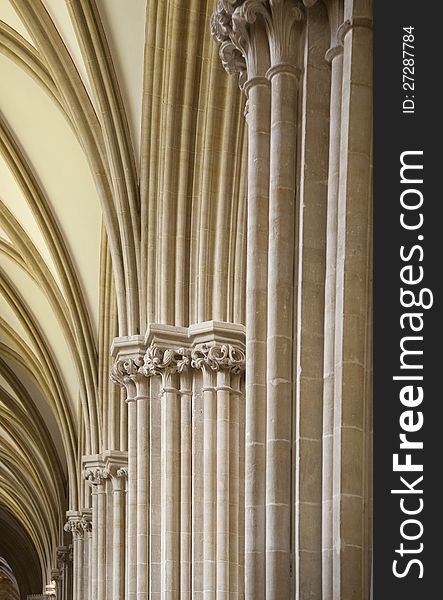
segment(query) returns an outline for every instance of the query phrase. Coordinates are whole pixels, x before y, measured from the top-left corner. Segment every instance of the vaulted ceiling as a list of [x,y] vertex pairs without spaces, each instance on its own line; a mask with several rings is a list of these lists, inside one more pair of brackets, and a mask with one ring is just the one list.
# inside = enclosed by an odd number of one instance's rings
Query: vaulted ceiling
[[[140,148],[142,88],[146,1],[101,0],[70,5],[62,0],[13,1],[0,0],[0,411],[0,552],[14,571],[20,571],[20,561],[11,538],[22,539],[25,546],[36,549],[40,562],[50,564],[53,538],[60,537],[60,519],[66,509],[68,489],[75,495],[76,486],[67,483],[77,457],[82,405],[87,413],[97,387],[101,261],[106,260],[107,237],[103,233],[102,198],[97,166],[100,160],[105,171],[110,165],[103,157],[105,142],[101,133],[99,91],[90,83],[93,70],[86,65],[85,35],[80,34],[82,11],[93,8],[104,47],[110,52],[111,79],[127,116],[129,151],[137,164]],[[76,94],[82,115],[71,100]],[[57,68],[57,61],[65,67],[64,75]]]
[[[226,77],[208,26],[216,0],[190,0],[185,3],[159,0],[0,0],[0,553],[16,574],[20,572],[25,546],[30,564],[40,564],[42,581],[47,580],[57,544],[63,544],[65,510],[82,507],[81,456],[111,448],[118,434],[110,430],[107,401],[120,393],[109,384],[109,351],[113,336],[144,334],[148,321],[180,325],[211,319],[244,323],[244,306],[246,149],[242,98],[235,78]],[[22,543],[18,546],[6,542],[14,530]]]

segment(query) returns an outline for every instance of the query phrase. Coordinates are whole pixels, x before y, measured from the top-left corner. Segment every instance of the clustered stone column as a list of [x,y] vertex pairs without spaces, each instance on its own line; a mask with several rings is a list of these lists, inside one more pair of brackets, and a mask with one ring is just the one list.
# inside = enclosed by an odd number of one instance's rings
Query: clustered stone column
[[112,503],[113,507],[112,516],[112,558],[111,562],[112,584],[112,600],[123,599],[125,590],[125,541],[126,497],[125,483],[128,474],[128,470],[126,466],[120,466],[115,463],[108,467],[112,484]]
[[[307,593],[312,599],[366,598],[370,564],[370,450],[371,390],[370,386],[371,184],[371,1],[305,0],[219,0],[211,22],[213,36],[220,45],[220,56],[226,71],[239,73],[240,88],[245,92],[248,129],[248,189],[246,357],[246,544],[246,599],[285,599]],[[323,151],[313,152],[313,130],[318,133],[318,145],[327,141],[326,117],[330,109],[329,158]],[[329,36],[332,42],[321,67],[313,57]],[[316,129],[310,125],[316,118],[323,121]],[[330,79],[325,74],[326,61],[331,66]],[[303,103],[303,117],[297,107],[298,97]],[[314,234],[324,243],[312,242]]]
[[56,582],[57,600],[70,600],[72,596],[72,546],[59,546],[56,551],[56,558],[57,568],[53,574],[53,578]]
[[84,478],[91,487],[92,503],[92,559],[91,564],[92,570],[91,574],[92,586],[92,600],[98,600],[106,597],[106,535],[107,531],[106,522],[106,480],[108,474],[104,467],[98,464],[88,466],[83,473]]
[[[135,582],[128,582],[125,598],[189,599],[200,596],[208,599],[242,597],[244,559],[243,552],[244,524],[243,515],[244,447],[242,434],[244,419],[242,380],[245,364],[243,327],[230,324],[208,322],[185,328],[151,325],[142,348],[139,338],[117,338],[113,343],[115,359],[111,377],[126,388],[128,396],[128,409],[133,402],[137,408],[128,420],[128,499],[127,563],[129,570],[134,564]],[[130,504],[137,507],[136,544],[131,536],[130,517]]]
[[127,474],[127,452],[106,452],[99,456],[88,456],[83,458],[84,465],[83,478],[91,488],[92,508],[77,512],[67,512],[68,520],[64,528],[68,532],[72,534],[73,574],[72,597],[69,593],[65,600],[123,600],[125,587],[125,543],[126,521],[126,497],[125,482]]
[[291,462],[293,406],[294,336],[295,207],[296,193],[297,104],[300,70],[300,30],[303,13],[298,3],[291,0],[263,1],[219,2],[212,19],[212,33],[219,43],[222,62],[229,72],[240,71],[240,82],[247,95],[247,107],[249,131],[247,309],[246,321],[247,367],[246,473],[246,597],[252,600],[288,598],[290,593],[291,548]]
[[[146,397],[146,380],[140,370],[143,365],[144,355],[144,339],[141,335],[130,338],[123,338],[113,345],[113,354],[118,353],[118,358],[112,367],[111,378],[113,382],[125,388],[127,407],[128,439],[127,495],[126,499],[127,525],[125,542],[126,550],[126,577],[125,596],[126,600],[138,600],[146,595],[146,587],[149,580],[148,562],[141,560],[148,554],[140,542],[144,539],[147,547],[146,530],[143,526],[140,532],[137,527],[142,525],[143,519],[148,520],[148,507],[145,506],[145,516],[141,513],[140,502],[146,499],[146,491],[143,495],[146,479],[149,475],[141,472],[139,462],[147,465],[148,456],[147,449],[149,441],[149,431],[146,427],[146,414],[143,420],[138,418],[145,407]],[[139,411],[137,406],[139,398],[145,406]],[[145,580],[140,576],[144,565],[145,571]],[[144,455],[139,455],[140,449]],[[142,479],[138,481],[139,474]]]
[[240,486],[243,479],[240,474],[244,467],[239,460],[241,439],[239,429],[242,422],[239,418],[241,396],[240,377],[245,365],[245,357],[241,348],[228,344],[214,345],[203,344],[196,347],[191,356],[191,366],[202,370],[203,378],[203,447],[204,451],[203,468],[203,597],[227,599],[233,596],[239,597],[242,592],[242,572],[236,567],[243,562],[239,556],[239,543],[244,537],[239,529],[239,512],[242,508]]
[[[87,554],[85,551],[85,535],[91,531],[91,522],[89,516],[81,513],[72,512],[68,514],[68,520],[63,529],[72,534],[72,559],[73,565],[72,588],[72,600],[81,600],[86,597],[87,592],[85,576],[85,568],[88,569],[87,558]],[[65,554],[62,548],[59,556],[64,557]],[[67,593],[66,598],[71,598],[70,593]]]

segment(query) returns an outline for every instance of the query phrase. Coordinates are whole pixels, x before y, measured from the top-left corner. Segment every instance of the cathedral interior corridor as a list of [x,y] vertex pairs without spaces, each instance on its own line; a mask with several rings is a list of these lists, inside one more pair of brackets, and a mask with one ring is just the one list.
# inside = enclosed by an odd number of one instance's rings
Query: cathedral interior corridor
[[372,545],[372,0],[0,0],[0,600],[371,600]]

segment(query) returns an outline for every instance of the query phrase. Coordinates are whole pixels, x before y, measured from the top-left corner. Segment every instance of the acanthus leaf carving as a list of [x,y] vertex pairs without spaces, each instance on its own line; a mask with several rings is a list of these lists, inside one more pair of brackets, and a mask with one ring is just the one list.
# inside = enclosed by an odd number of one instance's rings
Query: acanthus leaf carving
[[134,381],[141,372],[143,365],[143,359],[140,355],[133,358],[120,358],[115,361],[111,368],[111,380],[118,385],[127,385]]
[[220,44],[219,53],[223,66],[228,73],[239,73],[241,87],[247,78],[248,62],[252,59],[250,55],[251,45],[249,26],[255,22],[259,13],[266,15],[266,0],[219,0],[211,19],[211,33],[215,40]]
[[227,370],[234,374],[240,374],[245,368],[245,352],[238,346],[230,344],[219,344],[213,345],[203,344],[192,351],[192,357],[191,364],[193,368],[200,369],[205,367],[215,371],[223,369]]
[[261,42],[257,42],[252,26],[256,23],[258,16],[262,17],[267,36],[271,58],[271,67],[287,63],[292,64],[293,54],[292,30],[295,24],[304,18],[304,8],[299,0],[219,0],[211,19],[211,34],[220,46],[219,53],[223,66],[228,73],[239,72],[243,83],[247,76],[256,76],[255,69],[252,65],[256,66],[258,46]]
[[161,348],[157,346],[150,346],[147,350],[144,360],[143,372],[146,376],[170,374],[181,373],[185,368],[189,366],[191,362],[190,357],[191,351],[186,348],[180,348],[176,349],[172,348]]

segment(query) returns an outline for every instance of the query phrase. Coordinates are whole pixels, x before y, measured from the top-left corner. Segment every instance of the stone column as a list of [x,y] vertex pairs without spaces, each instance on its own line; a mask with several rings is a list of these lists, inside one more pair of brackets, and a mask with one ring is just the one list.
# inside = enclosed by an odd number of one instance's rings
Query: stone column
[[73,589],[72,594],[73,600],[83,600],[83,573],[84,531],[81,525],[81,517],[79,513],[68,513],[68,521],[64,527],[64,531],[72,533],[73,575]]
[[266,406],[266,366],[267,304],[269,180],[270,125],[270,82],[264,75],[268,68],[260,68],[261,75],[250,77],[244,87],[247,97],[248,149],[248,193],[246,305],[246,440],[245,535],[245,574],[246,596],[247,600],[263,600],[265,591],[265,501],[266,479],[265,456]]
[[[239,342],[242,335],[233,325],[231,330],[220,327],[218,331],[211,328],[204,332],[204,327],[200,325],[201,329],[195,340],[195,345],[192,350],[192,367],[203,371],[203,461],[203,598],[226,600],[232,597],[239,598],[243,595],[243,587],[239,582],[239,573],[243,567],[240,563],[239,542],[240,530],[244,523],[238,523],[240,496],[240,489],[244,480],[244,473],[240,471],[242,449],[237,445],[237,454],[233,456],[231,450],[231,439],[239,441],[239,412],[238,405],[243,402],[239,387],[239,375],[245,370],[245,357],[243,344],[232,344],[236,337]],[[197,343],[205,337],[210,340],[205,343]]]
[[[239,549],[243,526],[243,513],[239,508],[243,498],[241,491],[244,479],[243,447],[238,444],[240,423],[238,405],[244,402],[240,392],[240,375],[244,369],[244,327],[231,324],[208,322],[185,328],[176,328],[164,325],[151,325],[146,337],[147,349],[144,361],[143,373],[150,378],[152,390],[158,389],[161,409],[151,416],[161,424],[160,453],[152,454],[152,468],[156,484],[161,489],[160,592],[154,592],[162,598],[189,600],[193,597],[214,598],[241,597],[242,584],[243,554]],[[194,511],[199,512],[197,505],[204,506],[197,520],[191,510],[192,488],[191,477],[194,477],[194,492],[199,496]],[[193,401],[202,408],[202,418],[192,423]],[[195,463],[204,467],[193,474],[192,467],[192,453],[194,448]],[[202,437],[194,438],[194,427],[200,428],[203,420]],[[199,556],[199,563],[191,570],[192,556]],[[161,378],[160,387],[155,383]],[[230,344],[238,340],[238,345]]]
[[[128,473],[126,502],[127,510],[126,553],[126,579],[125,596],[126,600],[139,600],[147,595],[146,585],[149,580],[147,553],[148,540],[147,535],[148,509],[146,503],[147,472],[142,474],[137,460],[142,460],[146,466],[146,453],[138,454],[139,446],[147,443],[142,439],[138,441],[138,428],[146,433],[146,425],[144,420],[138,423],[137,399],[146,402],[146,380],[140,370],[143,365],[143,358],[145,350],[144,338],[140,336],[127,337],[115,338],[113,342],[111,351],[115,361],[112,368],[111,375],[112,382],[126,388],[126,400],[128,407],[127,421],[128,429]],[[143,493],[140,489],[140,507],[138,503],[138,475],[144,476]],[[146,515],[142,515],[142,505],[145,506]],[[143,518],[146,527],[142,526]],[[140,583],[137,581],[140,574]],[[143,408],[138,411],[143,413]],[[141,554],[138,556],[139,549]]]
[[106,481],[109,477],[109,473],[104,467],[101,457],[92,456],[90,457],[84,457],[85,468],[83,474],[85,479],[92,489],[92,526],[93,530],[92,559],[92,600],[106,600],[106,534],[107,526],[106,503]]
[[137,410],[135,396],[128,397],[127,399],[128,411],[128,472],[127,495],[127,532],[126,536],[127,542],[126,554],[127,566],[127,581],[125,591],[125,597],[128,600],[136,600],[137,596]]
[[180,563],[180,600],[192,600],[192,481],[192,377],[188,368],[184,368],[180,374],[180,427],[181,431],[180,442]]
[[270,25],[271,66],[268,73],[271,84],[271,123],[269,237],[268,264],[267,403],[266,483],[266,600],[285,600],[290,596],[291,574],[291,542],[289,533],[291,528],[291,461],[294,354],[293,325],[295,253],[295,215],[296,165],[298,70],[295,64],[295,51],[297,42],[292,33],[300,16],[289,1],[271,4]]
[[149,456],[150,452],[149,445],[149,415],[148,380],[141,374],[137,380],[136,410],[137,414],[137,468],[136,472],[137,484],[136,522],[137,534],[137,600],[147,600],[149,591],[149,477],[150,465]]
[[59,600],[70,600],[73,598],[72,591],[73,593],[72,586],[72,546],[59,546],[56,551],[57,564],[59,572],[58,590],[60,590],[59,597],[58,595]]
[[149,347],[145,359],[146,375],[162,375],[162,386],[159,393],[161,405],[161,521],[162,525],[161,540],[161,582],[162,598],[171,600],[179,597],[180,585],[180,450],[180,398],[177,372],[181,356],[175,354],[173,350],[161,350],[155,347]]
[[345,21],[338,31],[338,40],[343,43],[343,70],[338,211],[337,218],[336,302],[335,315],[335,344],[333,470],[333,600],[368,598],[370,587],[370,522],[369,441],[371,394],[371,307],[372,285],[371,261],[372,251],[372,187],[371,183],[372,139],[372,24],[371,18],[372,4],[369,0],[355,0],[345,4]]
[[111,451],[104,454],[105,467],[110,477],[112,489],[110,492],[112,496],[112,548],[110,548],[110,556],[106,558],[110,566],[111,579],[108,592],[108,596],[109,600],[123,600],[125,592],[125,545],[126,523],[126,490],[127,468],[127,452]]
[[[157,326],[161,328],[160,340],[154,325],[147,334],[148,347],[145,355],[143,372],[148,377],[161,376],[161,386],[159,392],[160,403],[161,439],[160,472],[161,506],[161,597],[167,599],[186,598],[186,594],[190,594],[190,580],[186,581],[186,574],[189,568],[190,555],[182,556],[181,517],[182,501],[189,502],[182,494],[181,484],[181,454],[182,438],[190,434],[190,430],[182,432],[181,418],[182,406],[180,374],[187,369],[190,362],[189,355],[190,351],[179,347],[180,342],[187,342],[180,329]],[[183,557],[185,589],[183,594],[181,587],[181,566]],[[183,373],[183,383],[187,386],[186,377]],[[190,438],[183,443],[190,445]]]
[[248,476],[246,489],[247,517],[246,551],[248,563],[246,574],[246,597],[251,600],[266,598],[286,600],[290,593],[291,547],[290,535],[292,502],[291,477],[294,335],[295,208],[296,185],[297,105],[299,70],[297,63],[298,31],[303,14],[298,3],[292,0],[266,1],[219,3],[212,21],[213,34],[219,43],[222,62],[229,72],[240,71],[242,80],[250,79],[245,88],[248,94],[248,112],[250,116],[249,156],[254,161],[258,151],[259,164],[249,161],[248,186],[248,253],[251,257],[247,274],[248,296],[247,328],[248,342],[248,370],[246,423],[247,465]]
[[324,367],[323,406],[322,495],[322,592],[324,598],[332,598],[333,575],[332,571],[333,555],[333,535],[332,512],[333,490],[333,439],[334,421],[335,321],[337,238],[337,220],[339,184],[342,88],[343,66],[343,45],[337,41],[337,20],[330,14],[332,34],[331,38],[332,44],[325,57],[331,66],[330,128],[329,147],[329,158],[326,249],[324,340]]
[[[203,409],[203,537],[203,579],[202,583],[204,600],[216,600],[216,590],[217,554],[216,549],[217,527],[216,499],[217,483],[216,477],[217,441],[217,433],[216,422],[217,414],[215,380],[216,375],[205,365],[203,372],[203,386],[201,390]],[[194,362],[194,367],[198,364]]]
[[90,600],[91,596],[91,575],[90,577],[92,546],[92,512],[89,510],[83,510],[80,524],[84,532],[84,542],[83,567],[82,598],[85,600]]
[[219,43],[222,62],[228,72],[238,71],[248,97],[247,105],[249,128],[248,203],[248,253],[250,257],[247,270],[247,358],[246,467],[247,472],[246,497],[246,553],[247,559],[246,582],[246,597],[250,600],[259,600],[265,597],[286,599],[289,595],[290,575],[290,536],[282,534],[289,531],[291,508],[291,430],[293,394],[293,319],[295,240],[295,180],[296,164],[298,69],[296,64],[297,38],[297,23],[303,18],[298,3],[292,0],[269,1],[261,0],[256,2],[219,3],[212,19],[212,33]]

